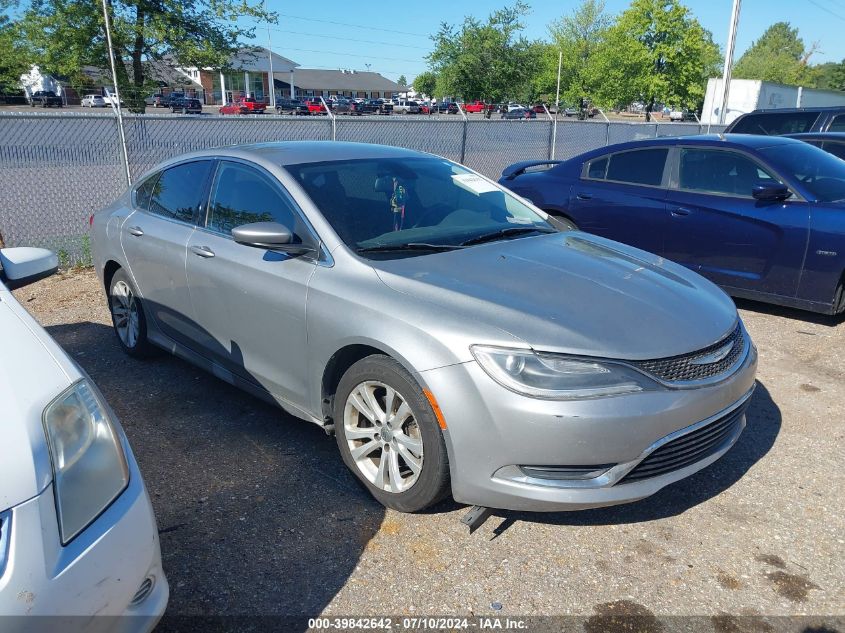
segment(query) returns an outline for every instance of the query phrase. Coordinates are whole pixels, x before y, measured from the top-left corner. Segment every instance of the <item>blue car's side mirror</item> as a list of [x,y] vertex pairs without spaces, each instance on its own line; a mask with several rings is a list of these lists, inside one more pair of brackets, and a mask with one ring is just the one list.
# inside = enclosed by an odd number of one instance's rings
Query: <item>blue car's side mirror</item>
[[782,201],[787,199],[792,196],[792,193],[787,186],[777,183],[779,184],[761,185],[755,186],[752,191],[753,197],[758,200],[771,202],[774,201]]

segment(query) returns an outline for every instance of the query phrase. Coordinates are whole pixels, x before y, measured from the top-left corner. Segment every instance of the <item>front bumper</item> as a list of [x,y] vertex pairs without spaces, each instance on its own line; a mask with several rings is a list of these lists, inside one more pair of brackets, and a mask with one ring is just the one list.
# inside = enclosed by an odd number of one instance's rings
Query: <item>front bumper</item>
[[[169,597],[169,587],[162,569],[158,533],[152,507],[134,457],[127,451],[130,470],[130,485],[97,519],[65,547],[61,546],[52,485],[33,498],[8,511],[8,558],[0,580],[0,613],[3,633],[14,633],[36,630],[77,631],[99,631],[111,633],[147,633],[153,629],[163,614]],[[152,587],[141,600],[132,601],[146,579],[152,580]]]
[[[579,401],[549,401],[520,396],[496,384],[475,361],[423,372],[421,378],[436,398],[448,427],[444,434],[449,454],[453,496],[457,502],[490,507],[526,511],[578,510],[636,501],[651,495],[667,485],[684,478],[714,462],[735,443],[745,425],[743,407],[754,389],[757,363],[756,349],[750,344],[746,358],[728,379],[712,385],[689,389],[670,389]],[[735,423],[720,439],[718,445],[696,462],[651,477],[627,481],[624,477],[661,445],[726,416],[736,411]],[[605,465],[601,475],[590,479],[552,479],[530,476],[521,467],[572,467]]]

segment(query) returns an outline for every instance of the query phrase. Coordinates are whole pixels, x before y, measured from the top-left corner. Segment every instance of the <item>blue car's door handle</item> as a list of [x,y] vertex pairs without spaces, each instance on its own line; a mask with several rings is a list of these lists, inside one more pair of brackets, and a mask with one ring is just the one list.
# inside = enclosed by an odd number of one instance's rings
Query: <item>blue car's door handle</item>
[[679,207],[671,211],[672,216],[677,217],[688,216],[692,212],[688,209],[683,207]]
[[587,193],[578,193],[576,196],[578,200],[582,200],[585,201],[590,200],[592,199],[592,195]]

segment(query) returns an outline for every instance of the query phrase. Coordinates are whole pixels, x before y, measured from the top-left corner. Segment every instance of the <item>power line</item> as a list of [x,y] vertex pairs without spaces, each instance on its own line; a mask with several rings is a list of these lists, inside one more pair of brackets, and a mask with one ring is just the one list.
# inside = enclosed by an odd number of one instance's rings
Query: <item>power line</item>
[[288,47],[284,47],[284,50],[315,53],[336,55],[346,57],[353,57],[369,59],[377,59],[381,60],[394,61],[423,64],[425,61],[418,59],[409,59],[386,57],[379,55],[359,55],[342,52],[322,50],[305,49]]
[[289,14],[284,14],[280,13],[279,16],[293,19],[350,27],[376,31],[387,32],[397,34],[428,39],[430,36],[417,33],[381,28],[364,25],[350,23],[297,16]]
[[[272,31],[280,33],[292,34],[329,39],[361,43],[388,45],[395,45],[397,42],[377,41],[351,38],[298,31],[278,29],[272,27],[268,27]],[[416,46],[408,45],[403,43],[401,48],[409,48],[429,51],[431,47]],[[255,25],[258,28],[262,25]]]
[[807,0],[812,4],[818,8],[839,19],[845,21],[845,16],[835,12],[821,4],[815,0]]

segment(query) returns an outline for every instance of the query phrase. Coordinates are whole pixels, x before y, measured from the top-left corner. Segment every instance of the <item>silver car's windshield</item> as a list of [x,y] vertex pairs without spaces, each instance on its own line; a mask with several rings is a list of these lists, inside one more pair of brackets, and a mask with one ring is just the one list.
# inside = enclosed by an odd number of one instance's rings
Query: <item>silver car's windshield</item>
[[287,170],[295,177],[344,242],[359,253],[401,253],[411,255],[463,247],[481,242],[554,231],[553,227],[518,198],[462,167],[441,158],[415,157],[346,160],[285,166]]

